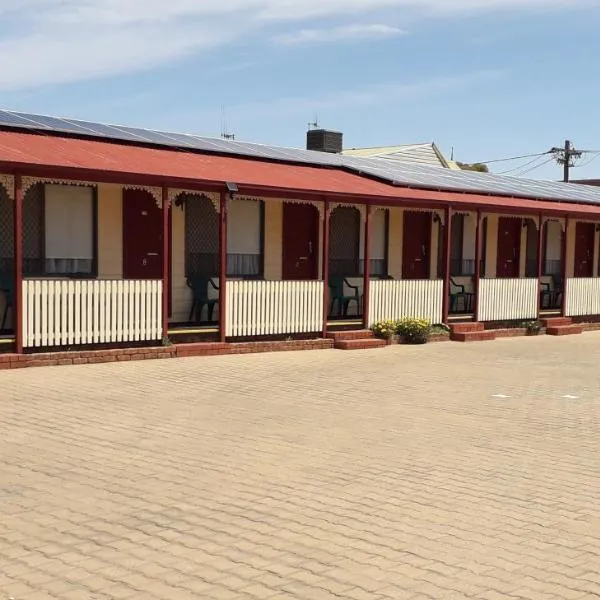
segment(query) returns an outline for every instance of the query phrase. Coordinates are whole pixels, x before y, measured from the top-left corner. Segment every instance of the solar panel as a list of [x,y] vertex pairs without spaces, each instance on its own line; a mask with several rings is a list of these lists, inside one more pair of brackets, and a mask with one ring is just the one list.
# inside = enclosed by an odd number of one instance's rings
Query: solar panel
[[28,128],[35,127],[35,123],[29,119],[20,116],[15,113],[7,111],[0,110],[0,126],[7,126],[26,127]]
[[252,143],[193,135],[113,125],[63,118],[0,110],[0,127],[39,130],[45,132],[67,133],[83,136],[206,152],[298,163],[316,166],[330,166],[339,167],[358,174],[368,175],[393,184],[413,186],[424,188],[526,197],[562,201],[573,201],[600,204],[600,187],[546,181],[530,180],[487,173],[446,169],[440,166],[379,158],[366,158]]

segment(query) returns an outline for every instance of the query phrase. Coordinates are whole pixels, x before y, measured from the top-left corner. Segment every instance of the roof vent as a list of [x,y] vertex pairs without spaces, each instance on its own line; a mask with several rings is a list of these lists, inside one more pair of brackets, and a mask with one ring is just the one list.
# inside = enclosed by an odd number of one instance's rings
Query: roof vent
[[323,129],[312,129],[307,132],[307,150],[311,150],[329,153],[342,153],[343,145],[343,134],[340,132],[331,131]]

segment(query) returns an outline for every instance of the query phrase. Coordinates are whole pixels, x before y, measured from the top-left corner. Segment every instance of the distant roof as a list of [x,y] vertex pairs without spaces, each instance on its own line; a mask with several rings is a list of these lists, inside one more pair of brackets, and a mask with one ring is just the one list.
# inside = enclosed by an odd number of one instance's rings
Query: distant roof
[[[138,146],[169,150],[174,160],[185,162],[185,155],[194,155],[199,157],[216,156],[242,157],[263,163],[283,163],[333,169],[380,181],[385,184],[410,190],[414,195],[418,190],[451,194],[456,193],[502,197],[507,207],[512,199],[549,200],[558,204],[568,202],[600,206],[600,188],[595,186],[537,180],[530,180],[500,175],[442,168],[428,164],[336,154],[229,140],[186,134],[166,132],[0,110],[0,131],[26,131],[54,138],[75,138],[111,142],[113,146]],[[0,163],[24,164],[15,156],[11,162],[4,156],[10,152],[0,144]],[[111,161],[111,153],[106,148],[105,158]],[[22,152],[23,159],[28,153]]]
[[344,155],[365,158],[379,158],[391,161],[395,161],[404,163],[421,164],[448,168],[448,163],[442,154],[434,143],[419,143],[413,144],[365,148],[355,148],[342,150]]

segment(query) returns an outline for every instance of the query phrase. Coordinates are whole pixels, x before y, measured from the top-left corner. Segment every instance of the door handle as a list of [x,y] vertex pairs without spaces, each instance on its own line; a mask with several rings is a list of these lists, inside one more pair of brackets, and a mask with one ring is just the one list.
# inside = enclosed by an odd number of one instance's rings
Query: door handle
[[308,257],[301,256],[300,258],[299,256],[299,260],[308,260]]
[[149,252],[148,251],[147,256],[157,256],[160,254],[156,252]]

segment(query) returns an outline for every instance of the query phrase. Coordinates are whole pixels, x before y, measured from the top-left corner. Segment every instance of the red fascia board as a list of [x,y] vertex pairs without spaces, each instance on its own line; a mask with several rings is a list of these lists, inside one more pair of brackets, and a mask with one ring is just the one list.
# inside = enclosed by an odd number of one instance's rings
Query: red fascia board
[[339,169],[277,163],[231,156],[220,156],[156,148],[150,148],[88,140],[15,132],[0,132],[0,164],[5,172],[17,172],[44,177],[57,177],[104,182],[164,185],[209,191],[223,189],[224,182],[233,181],[238,185],[241,194],[287,198],[327,199],[343,202],[361,202],[391,206],[416,204],[429,208],[439,208],[451,204],[458,209],[479,209],[505,213],[536,214],[540,212],[561,216],[600,216],[600,206],[471,193],[412,188],[385,183]]

